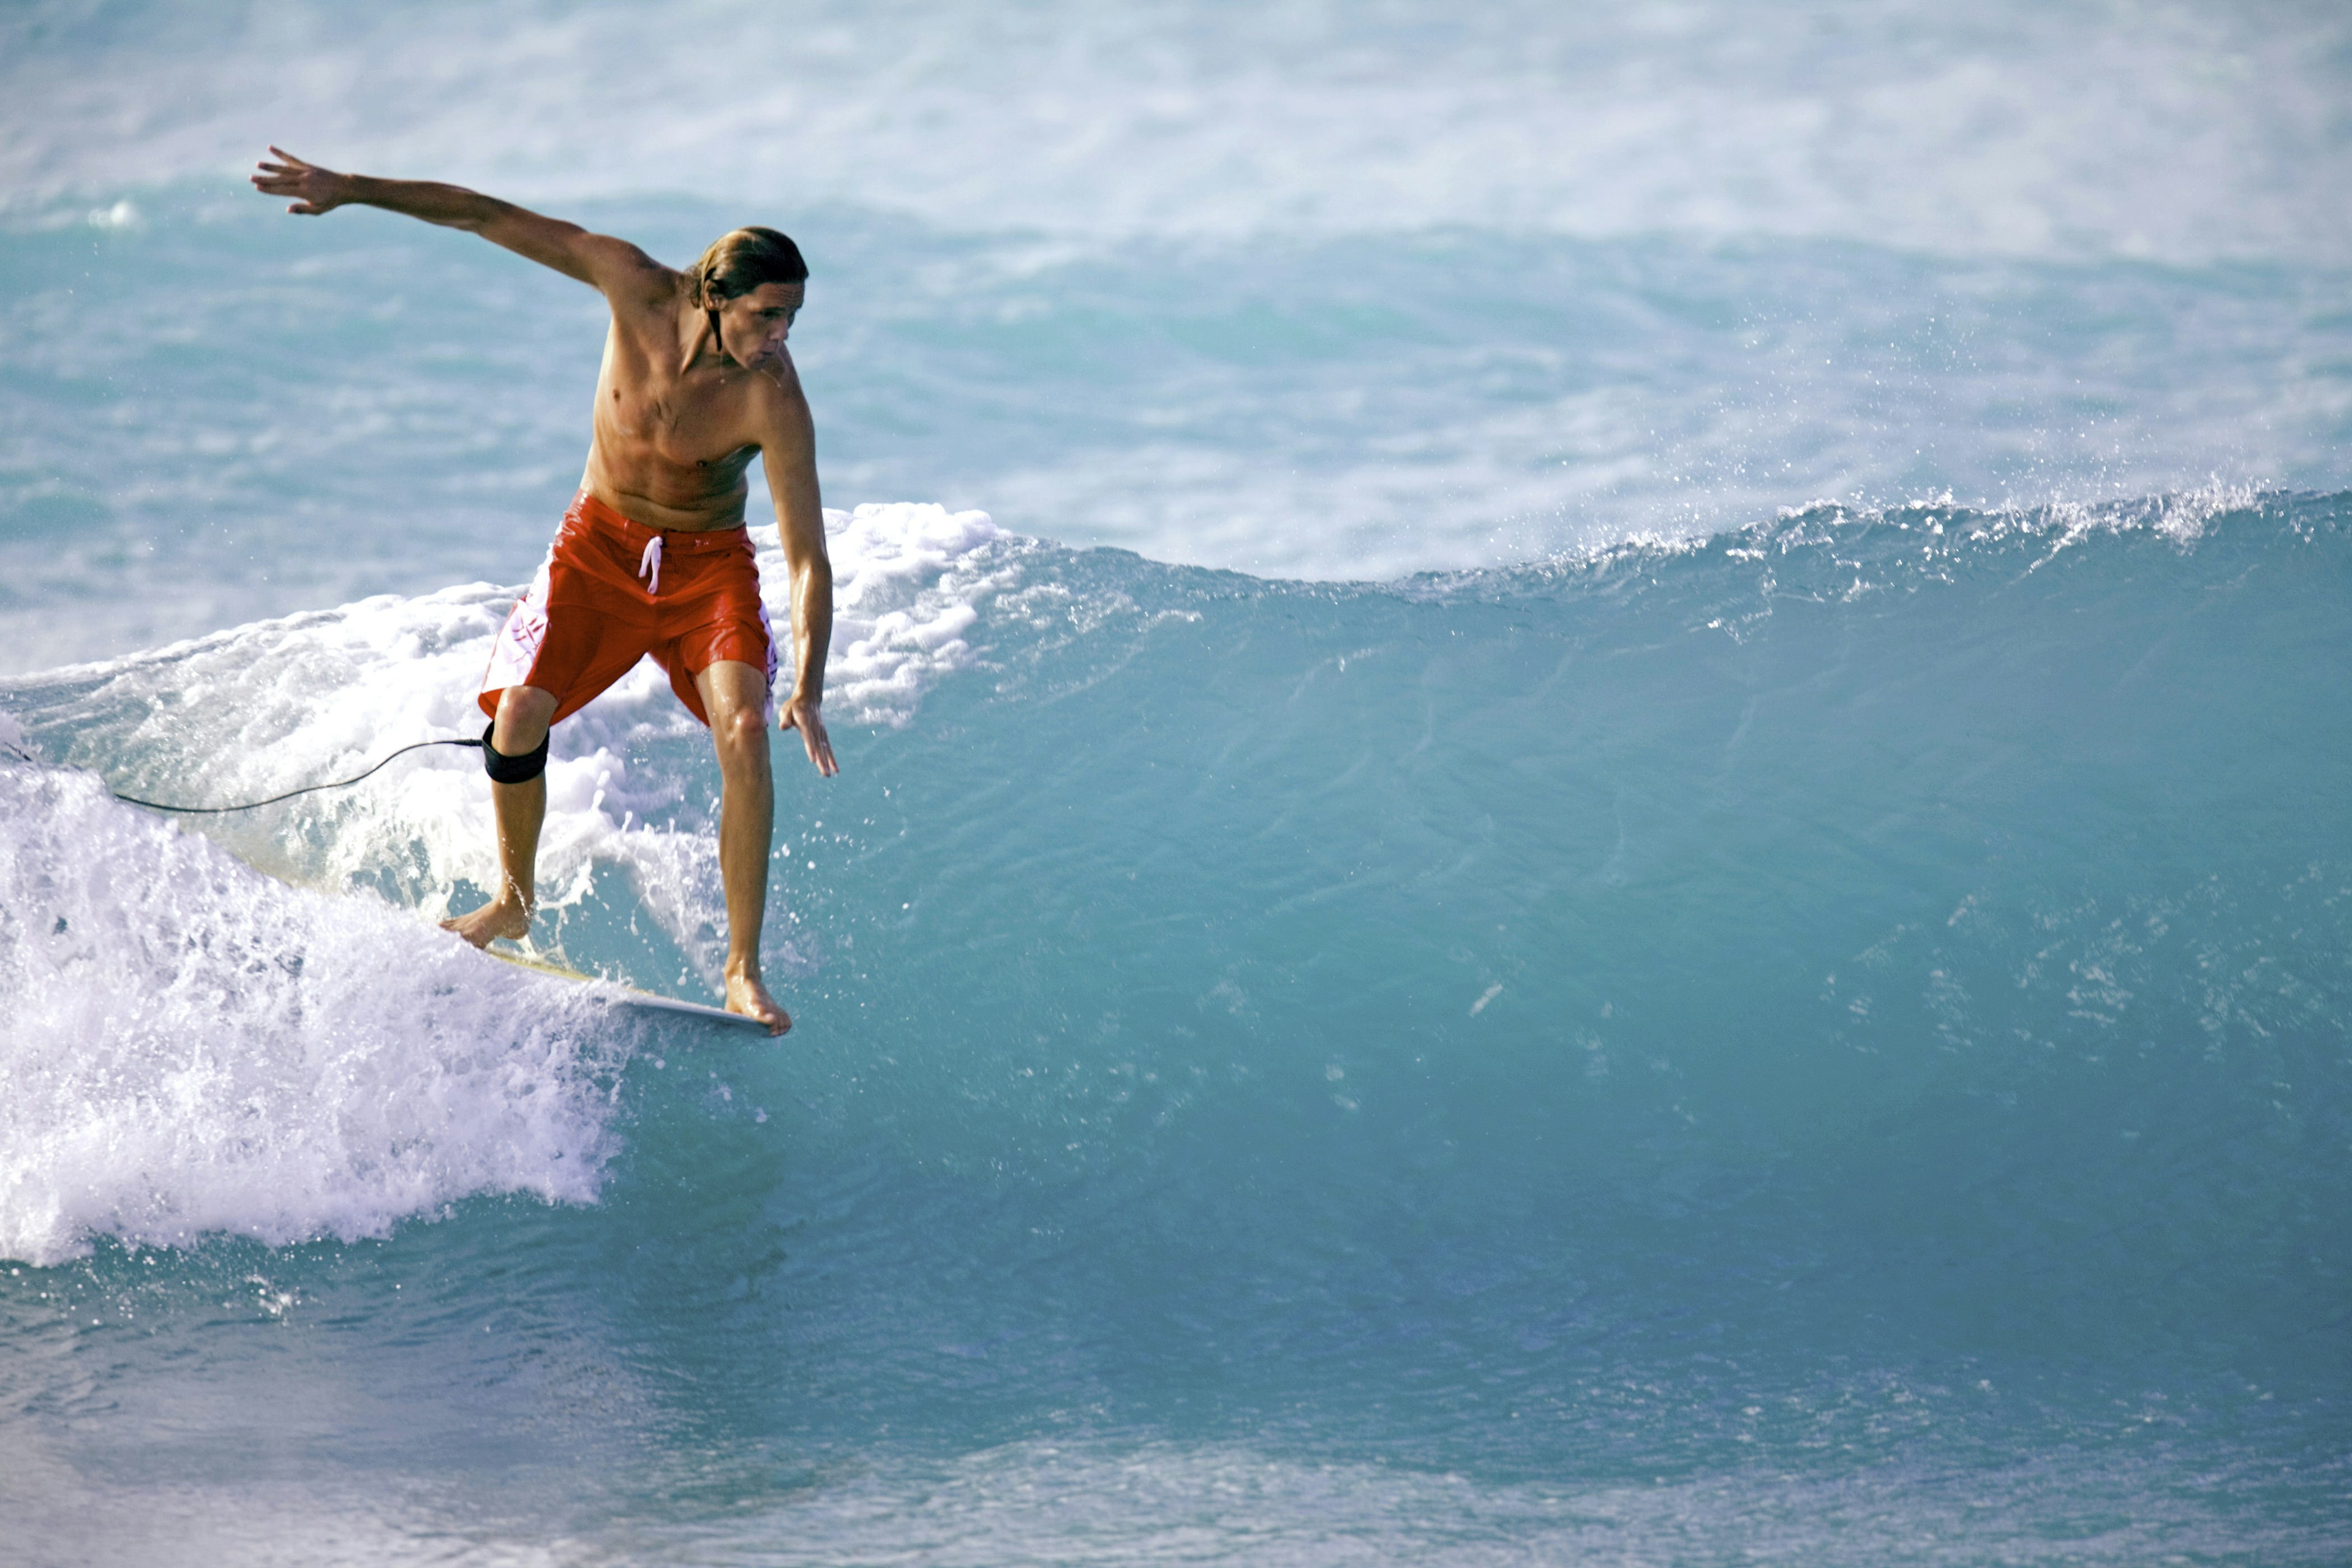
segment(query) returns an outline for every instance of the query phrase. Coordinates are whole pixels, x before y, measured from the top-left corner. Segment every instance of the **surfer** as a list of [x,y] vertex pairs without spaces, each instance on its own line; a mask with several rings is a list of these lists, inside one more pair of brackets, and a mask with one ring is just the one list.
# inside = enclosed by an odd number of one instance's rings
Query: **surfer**
[[[724,1005],[784,1033],[792,1022],[763,984],[759,953],[772,833],[773,788],[764,719],[772,707],[782,729],[796,730],[821,776],[838,772],[820,711],[832,616],[832,574],[824,542],[810,413],[785,342],[805,294],[807,268],[794,243],[772,228],[740,228],[719,238],[684,273],[661,265],[635,245],[455,185],[339,174],[272,147],[251,181],[265,195],[293,198],[288,212],[311,216],[361,204],[473,233],[600,290],[611,310],[583,479],[546,560],[499,636],[479,692],[504,884],[486,906],[442,923],[478,947],[528,933],[535,903],[535,855],[547,805],[544,774],[549,731],[651,654],[687,708],[712,731],[723,783],[719,850],[729,925]],[[747,466],[761,457],[790,573],[796,668],[788,695],[773,702],[777,654],[744,521]]]

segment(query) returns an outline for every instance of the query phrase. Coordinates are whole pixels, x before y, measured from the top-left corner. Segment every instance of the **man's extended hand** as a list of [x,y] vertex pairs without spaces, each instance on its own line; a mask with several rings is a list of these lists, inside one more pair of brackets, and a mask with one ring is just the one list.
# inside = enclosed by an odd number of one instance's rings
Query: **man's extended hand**
[[808,756],[823,776],[837,775],[838,769],[817,701],[796,696],[780,705],[780,730],[799,730],[802,734]]
[[266,195],[296,197],[287,210],[291,214],[312,216],[323,214],[348,201],[345,175],[308,163],[273,145],[268,150],[284,163],[261,162],[250,181]]

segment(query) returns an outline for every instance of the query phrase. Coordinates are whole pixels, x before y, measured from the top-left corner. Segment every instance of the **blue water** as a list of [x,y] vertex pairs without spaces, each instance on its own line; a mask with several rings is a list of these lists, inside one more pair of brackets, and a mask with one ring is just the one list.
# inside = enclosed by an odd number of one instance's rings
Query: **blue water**
[[[2352,244],[2343,228],[2345,24],[2329,11],[2022,12],[1982,29],[1919,10],[1339,13],[695,12],[734,47],[699,52],[630,9],[396,10],[347,36],[324,10],[32,6],[0,30],[0,1561],[111,1563],[2310,1563],[2352,1555]],[[767,958],[799,1026],[777,1045],[616,1012],[611,997],[478,960],[430,927],[493,876],[478,764],[428,751],[357,788],[215,821],[168,822],[108,798],[254,799],[463,729],[489,639],[577,478],[596,301],[465,237],[361,212],[296,223],[236,188],[236,161],[266,138],[331,163],[479,180],[686,258],[753,193],[817,267],[796,349],[816,405],[840,601],[829,701],[842,777],[783,773]],[[720,949],[709,742],[642,670],[556,735],[542,949],[639,987],[707,995]],[[706,66],[725,91],[646,110],[608,160],[572,153],[584,92]]]

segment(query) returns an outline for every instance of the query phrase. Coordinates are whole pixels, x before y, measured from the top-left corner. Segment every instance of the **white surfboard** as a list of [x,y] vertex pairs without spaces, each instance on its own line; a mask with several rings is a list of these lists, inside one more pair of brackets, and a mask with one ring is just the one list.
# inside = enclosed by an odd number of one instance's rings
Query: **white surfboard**
[[[484,948],[486,955],[513,966],[555,979],[582,984],[601,984],[612,1005],[625,1011],[688,1016],[715,1024],[767,1033],[766,1026],[756,1019],[707,1005],[660,995],[616,982],[604,980],[518,952]],[[290,886],[301,886],[279,877]]]
[[613,1005],[624,1010],[685,1015],[715,1023],[767,1034],[767,1026],[757,1019],[713,1006],[653,994],[615,982],[604,981],[537,958],[495,949],[482,949],[490,957],[535,973],[572,982],[604,984],[611,994]]

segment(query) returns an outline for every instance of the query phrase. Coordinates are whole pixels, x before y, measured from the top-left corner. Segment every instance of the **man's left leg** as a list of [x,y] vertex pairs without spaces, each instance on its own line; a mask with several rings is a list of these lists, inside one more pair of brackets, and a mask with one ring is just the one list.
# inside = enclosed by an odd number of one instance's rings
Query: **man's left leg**
[[729,951],[725,969],[725,1007],[765,1021],[774,1036],[790,1029],[792,1020],[765,988],[761,969],[760,946],[772,838],[773,789],[766,713],[768,689],[766,672],[747,662],[719,659],[694,678],[710,724],[722,777],[719,855],[729,925]]

